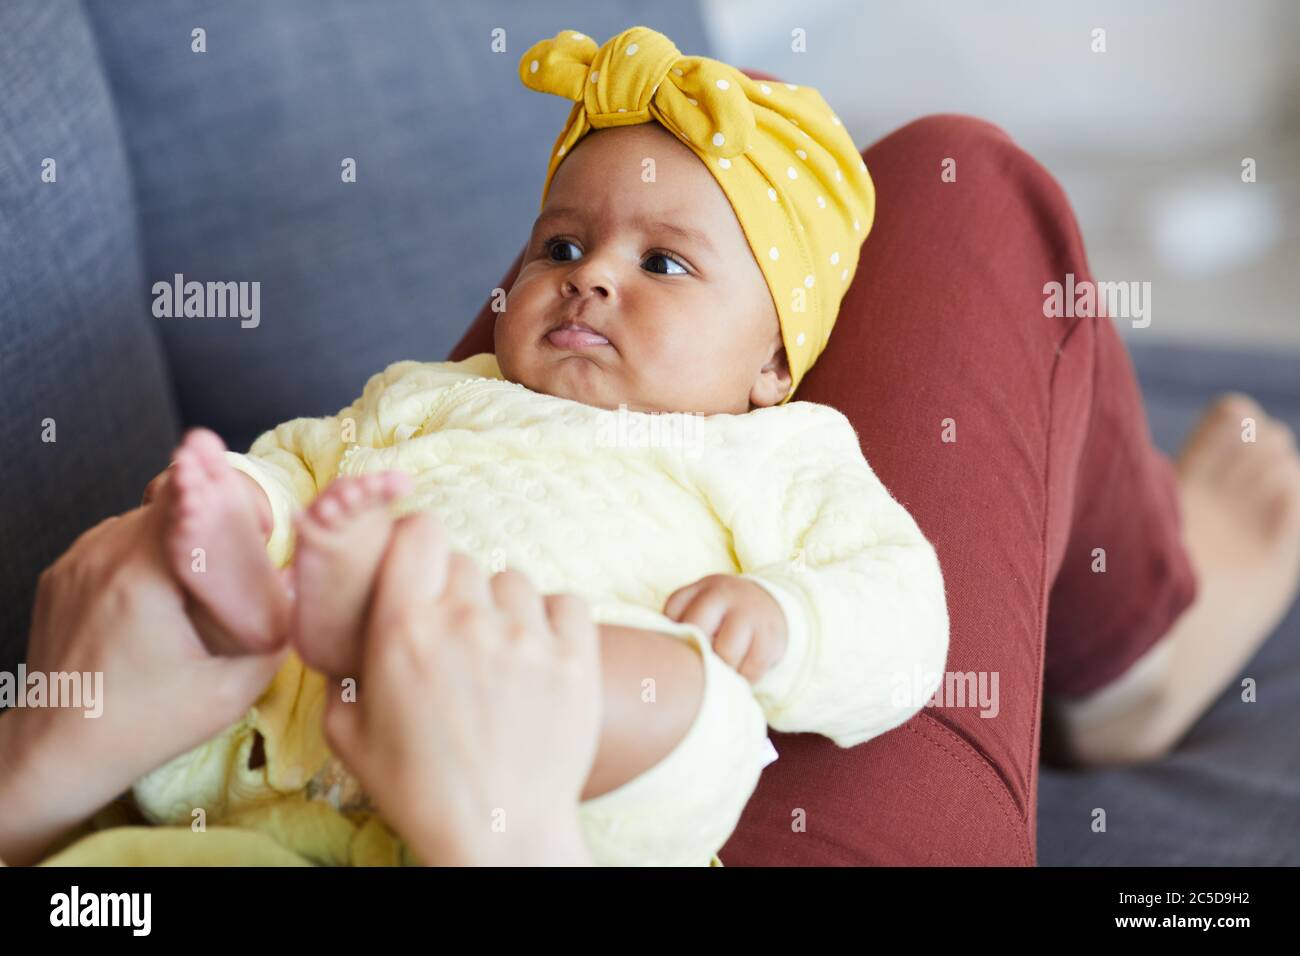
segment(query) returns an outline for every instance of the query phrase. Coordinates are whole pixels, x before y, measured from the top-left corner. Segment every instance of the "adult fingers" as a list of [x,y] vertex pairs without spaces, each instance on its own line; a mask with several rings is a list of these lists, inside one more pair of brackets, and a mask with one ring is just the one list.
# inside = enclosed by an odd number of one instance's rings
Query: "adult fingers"
[[362,708],[357,702],[344,701],[341,694],[328,694],[323,721],[323,728],[329,748],[353,770],[366,753],[365,747],[361,745],[363,739]]
[[161,490],[163,486],[169,479],[171,475],[172,464],[169,464],[166,468],[152,479],[145,487],[142,497],[141,504],[144,505],[151,503]]
[[288,656],[289,648],[285,647],[266,654],[221,657],[212,657],[202,662],[188,675],[195,685],[195,698],[210,701],[213,709],[222,712],[229,721],[237,718],[264,692]]
[[494,601],[487,577],[471,557],[461,552],[452,552],[448,562],[447,583],[444,595],[448,600],[480,606],[493,607]]
[[398,627],[413,614],[429,614],[447,585],[449,557],[445,529],[434,515],[420,510],[407,515],[395,522],[377,578],[366,636],[368,648],[398,637]]
[[544,597],[544,607],[559,651],[562,655],[582,658],[595,655],[598,648],[598,628],[592,619],[590,608],[582,598],[571,594],[555,594]]
[[492,576],[489,583],[493,599],[498,609],[506,615],[511,624],[506,633],[507,638],[529,637],[549,639],[551,630],[550,622],[541,597],[533,586],[527,575],[516,569],[508,568]]

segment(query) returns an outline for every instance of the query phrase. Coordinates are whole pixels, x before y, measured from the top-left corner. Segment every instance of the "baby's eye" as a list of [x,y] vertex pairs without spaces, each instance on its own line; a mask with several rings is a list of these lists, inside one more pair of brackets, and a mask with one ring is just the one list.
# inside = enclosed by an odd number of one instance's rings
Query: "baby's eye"
[[[646,261],[662,260],[667,263],[677,266],[681,271],[677,272],[668,271],[661,274],[689,274],[689,271],[681,262],[671,255],[666,253],[655,252],[650,254]],[[654,268],[647,270],[653,272],[659,272],[660,270]]]
[[569,240],[563,239],[553,239],[546,242],[545,247],[548,257],[550,257],[555,261],[572,261],[571,257],[556,260],[553,256],[554,251],[557,247],[568,246],[574,246],[576,249],[576,244]]

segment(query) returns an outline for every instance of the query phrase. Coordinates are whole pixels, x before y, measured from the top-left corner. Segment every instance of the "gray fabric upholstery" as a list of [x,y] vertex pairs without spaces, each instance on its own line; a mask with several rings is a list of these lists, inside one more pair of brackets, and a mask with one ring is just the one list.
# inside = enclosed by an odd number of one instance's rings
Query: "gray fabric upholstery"
[[[333,413],[357,395],[368,376],[399,359],[442,359],[460,337],[522,246],[537,212],[547,156],[572,104],[527,90],[517,78],[518,57],[536,41],[569,27],[602,39],[638,22],[667,32],[689,52],[707,52],[700,15],[692,2],[441,3],[413,0],[357,3],[352,0],[233,0],[217,4],[187,0],[88,0],[135,176],[146,274],[150,283],[181,273],[190,279],[261,282],[261,322],[255,329],[222,319],[160,319],[184,423],[208,425],[241,450],[263,429],[295,416]],[[191,52],[192,28],[205,28],[207,53]],[[357,182],[341,182],[341,160],[357,160]],[[505,29],[506,52],[491,50],[492,29]]]
[[[1300,603],[1170,756],[1153,766],[1071,773],[1042,767],[1038,800],[1039,865],[1300,865],[1300,650]],[[1206,403],[1221,391],[1248,390],[1270,412],[1300,431],[1300,361],[1292,356],[1131,343],[1134,364],[1141,380],[1154,440],[1172,455]],[[1257,702],[1242,702],[1240,681],[1247,676],[1256,679]],[[1091,829],[1094,807],[1106,810],[1107,832],[1094,834]]]
[[[0,402],[0,485],[5,500],[0,515],[0,669],[11,671],[24,654],[30,606],[38,574],[91,523],[137,505],[144,483],[164,465],[176,431],[170,386],[143,291],[130,177],[110,95],[98,63],[94,40],[79,6],[70,2],[0,3]],[[53,158],[55,182],[42,182],[43,160]],[[46,441],[45,419],[53,419],[53,442]]]

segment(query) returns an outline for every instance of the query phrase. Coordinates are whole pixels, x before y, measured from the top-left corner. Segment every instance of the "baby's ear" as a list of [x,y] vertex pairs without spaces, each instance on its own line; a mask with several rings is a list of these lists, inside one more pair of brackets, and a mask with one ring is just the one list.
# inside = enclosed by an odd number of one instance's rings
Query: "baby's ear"
[[762,367],[751,391],[750,400],[752,407],[767,407],[779,404],[790,390],[792,379],[784,346],[778,346],[768,361]]

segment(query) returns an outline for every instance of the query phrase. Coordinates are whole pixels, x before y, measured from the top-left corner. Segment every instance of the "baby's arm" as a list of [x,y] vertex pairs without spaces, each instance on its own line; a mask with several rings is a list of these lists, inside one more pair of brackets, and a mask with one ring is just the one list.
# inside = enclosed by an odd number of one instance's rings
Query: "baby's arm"
[[887,491],[866,462],[851,424],[840,413],[821,405],[792,413],[788,428],[752,462],[740,462],[732,480],[716,486],[715,509],[730,525],[741,578],[760,586],[781,606],[788,629],[788,648],[780,662],[753,686],[771,727],[783,732],[819,732],[847,748],[898,726],[920,710],[942,680],[948,645],[948,619],[942,575],[935,551],[906,510]]

